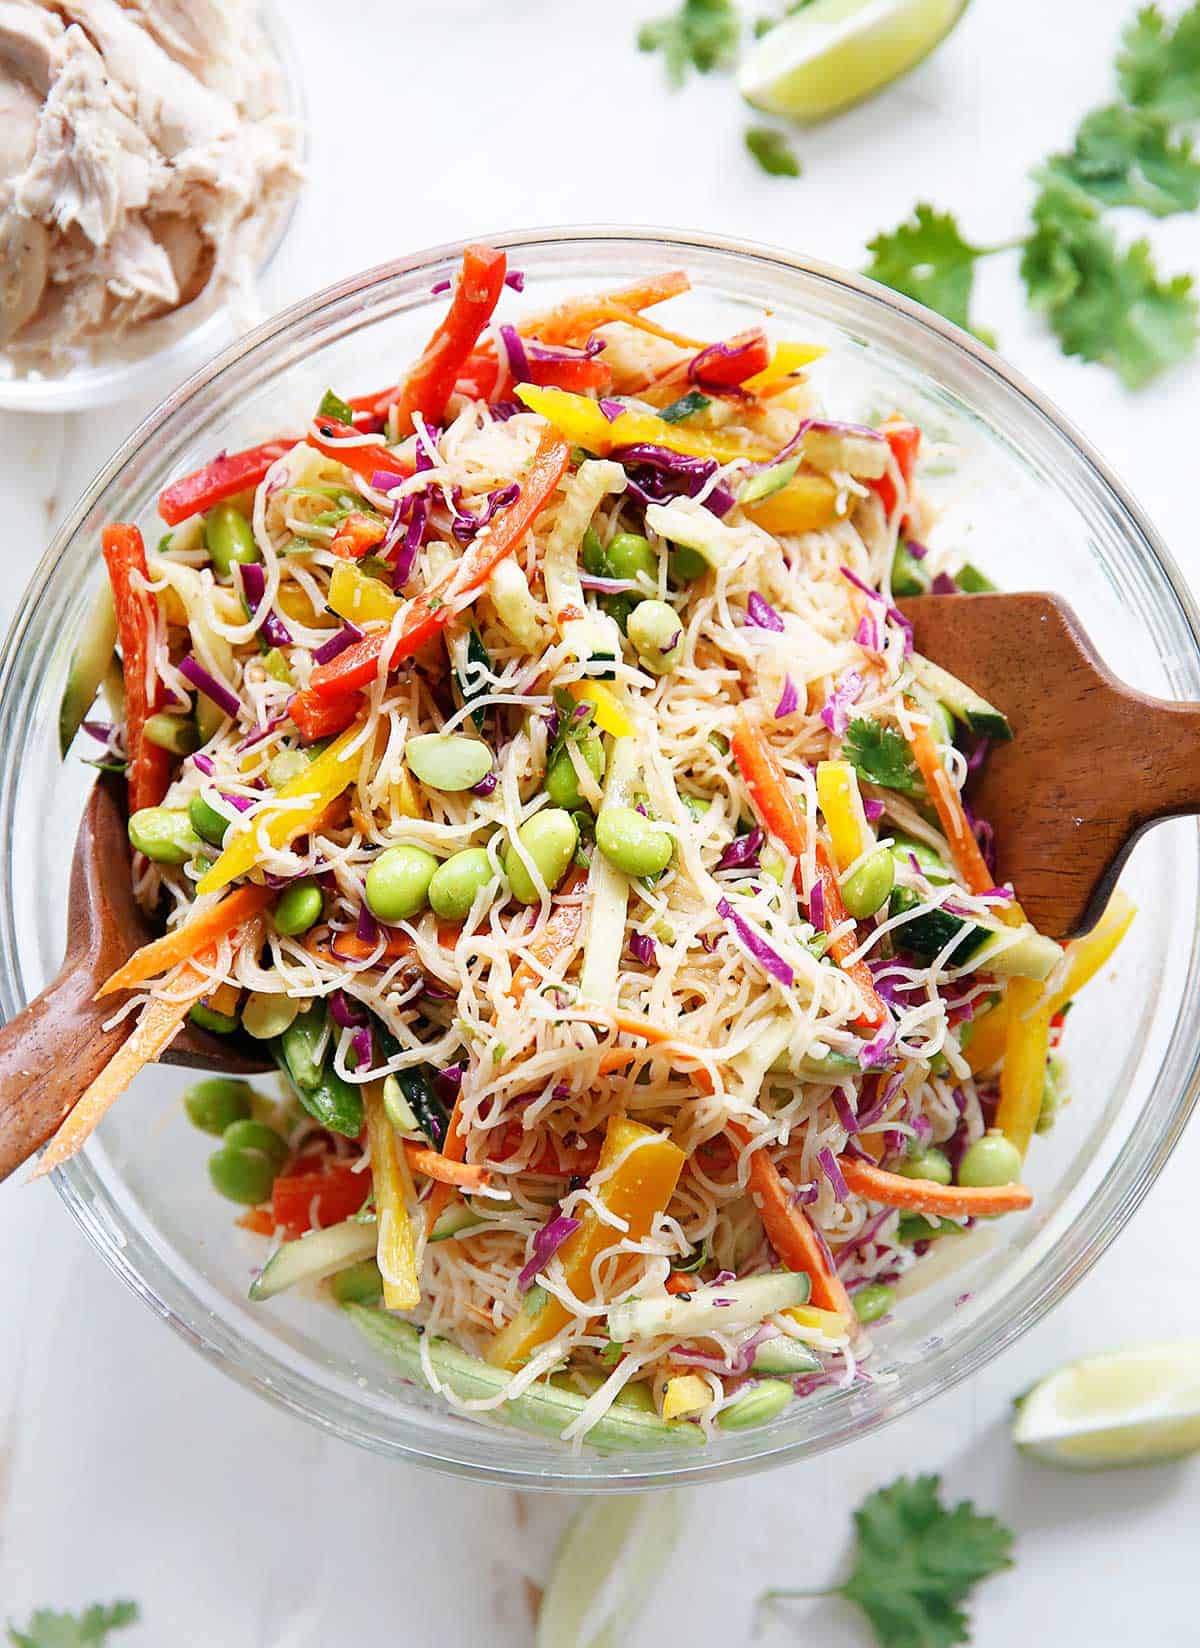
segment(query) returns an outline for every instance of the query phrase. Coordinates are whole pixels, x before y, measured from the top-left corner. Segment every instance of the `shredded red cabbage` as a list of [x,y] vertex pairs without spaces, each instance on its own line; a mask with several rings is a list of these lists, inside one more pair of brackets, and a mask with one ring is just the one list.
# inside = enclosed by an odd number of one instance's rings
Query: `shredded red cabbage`
[[946,572],[940,572],[935,575],[930,587],[930,592],[939,595],[954,595],[962,592],[955,578]]
[[507,356],[510,374],[516,382],[528,382],[530,376],[529,363],[524,344],[515,327],[510,324],[500,325],[498,329]]
[[782,616],[756,591],[752,591],[748,596],[747,605],[746,626],[757,627],[779,633],[784,632],[785,626]]
[[557,1213],[533,1237],[531,1257],[519,1273],[517,1283],[520,1292],[527,1292],[532,1285],[537,1274],[543,1270],[557,1251],[580,1227],[580,1221]]
[[607,421],[614,422],[626,409],[621,401],[610,398],[601,398],[598,403],[600,409]]
[[915,540],[909,539],[905,539],[905,546],[908,553],[916,560],[920,561],[925,559],[928,553],[927,547]]
[[837,1200],[843,1202],[848,1199],[849,1190],[833,1152],[826,1146],[818,1150],[816,1159],[831,1187]]
[[892,1215],[894,1209],[885,1209],[869,1219],[857,1235],[851,1238],[840,1248],[835,1262],[839,1270],[844,1269],[856,1252],[869,1244]]
[[[402,484],[408,478],[399,472],[386,470],[377,470],[372,473],[370,484],[373,490],[387,493]],[[417,458],[417,467],[422,468],[420,461],[422,454],[418,449]]]
[[717,911],[729,926],[745,950],[770,974],[789,988],[794,983],[794,971],[784,958],[778,954],[752,924],[744,919],[733,907],[728,899],[722,898],[717,905]]
[[849,1090],[843,1087],[838,1087],[833,1090],[832,1101],[840,1123],[848,1136],[854,1135],[858,1130],[859,1125],[857,1116],[850,1103]]
[[494,793],[499,781],[497,773],[493,770],[488,773],[476,784],[472,788],[472,793],[483,797],[487,797]]
[[504,285],[509,288],[519,293],[523,293],[526,279],[525,273],[520,270],[509,270],[504,277]]
[[368,1025],[357,1029],[351,1039],[351,1048],[354,1054],[356,1071],[366,1071],[372,1066],[374,1054],[372,1031]]
[[778,719],[793,715],[799,706],[799,694],[795,683],[789,673],[785,678],[782,694],[774,712],[774,718]]
[[443,1095],[456,1095],[461,1086],[466,1066],[462,1063],[456,1063],[437,1072],[434,1078],[435,1084]]
[[877,617],[873,612],[861,616],[854,638],[855,642],[867,650],[877,654],[883,652],[883,637]]
[[797,1187],[789,1198],[794,1206],[809,1206],[816,1202],[819,1196],[819,1191],[815,1182]]
[[[264,600],[265,592],[265,570],[260,563],[248,562],[239,564],[244,599],[252,618],[256,618]],[[292,638],[286,626],[276,613],[268,608],[263,617],[261,628],[263,634],[272,647],[285,647],[292,645]]]
[[187,680],[220,708],[227,715],[236,720],[242,711],[242,705],[236,695],[201,665],[192,655],[188,654],[181,659],[177,667]]
[[868,822],[874,824],[881,818],[885,810],[884,803],[880,800],[872,798],[863,798],[864,814]]
[[210,756],[201,752],[194,754],[191,758],[195,766],[206,776],[212,777],[215,772],[215,764]]
[[450,279],[444,279],[430,287],[430,295],[440,295],[451,290],[452,282]]
[[809,914],[814,925],[819,929],[823,930],[825,926],[825,909],[824,888],[820,881],[816,880],[813,884],[808,897]]
[[688,363],[687,372],[688,380],[708,392],[727,395],[744,393],[737,386],[746,378],[754,375],[763,338],[759,332],[750,332],[735,340],[714,343],[698,352]]
[[[636,443],[613,449],[611,456],[626,469],[629,495],[644,504],[661,503],[679,495],[697,497],[712,479],[718,468],[715,460],[687,455],[650,443]],[[736,501],[727,487],[719,484],[701,501],[713,513],[721,517]]]
[[243,813],[253,808],[256,803],[254,798],[219,790],[217,793],[221,799],[231,806],[239,813]]
[[341,1029],[358,1028],[369,1024],[369,1017],[365,1008],[342,990],[337,988],[329,997],[329,1013],[335,1024]]
[[889,1024],[885,1024],[871,1041],[864,1043],[859,1052],[858,1059],[861,1069],[866,1070],[885,1065],[891,1053],[896,1037],[894,1028]]
[[586,590],[607,594],[620,594],[634,592],[642,587],[637,580],[596,576],[584,573],[580,575],[580,584]]
[[288,714],[283,714],[274,717],[264,725],[256,728],[236,746],[237,752],[240,753],[256,745],[272,733],[289,719]]
[[375,944],[379,941],[379,928],[376,920],[365,902],[360,907],[357,918],[356,929],[356,937],[364,943]]
[[586,361],[594,358],[606,349],[606,341],[593,335],[588,338],[582,349],[570,346],[548,345],[535,338],[525,340],[525,351],[530,360],[556,363]]
[[648,966],[654,964],[656,960],[656,947],[654,939],[645,933],[634,933],[631,937],[629,943],[630,950],[637,961]]
[[364,631],[348,619],[342,628],[313,653],[313,661],[318,664],[324,664],[329,662],[354,643],[363,638]]
[[842,676],[820,712],[820,719],[839,740],[844,737],[848,727],[851,709],[861,695],[864,685],[862,678],[857,672],[849,671]]
[[723,870],[754,867],[758,865],[760,851],[764,838],[764,831],[757,824],[747,834],[737,837],[724,848],[717,862],[716,869]]
[[474,515],[459,509],[456,498],[451,530],[457,541],[466,545],[484,527],[490,522],[498,511],[512,504],[520,497],[521,489],[518,483],[510,484],[487,495],[485,501],[478,514]]
[[991,742],[989,736],[983,735],[978,740],[967,761],[967,772],[972,773],[981,769],[989,754]]
[[996,873],[996,853],[994,829],[990,822],[975,815],[964,801],[964,812],[990,873],[995,877]]

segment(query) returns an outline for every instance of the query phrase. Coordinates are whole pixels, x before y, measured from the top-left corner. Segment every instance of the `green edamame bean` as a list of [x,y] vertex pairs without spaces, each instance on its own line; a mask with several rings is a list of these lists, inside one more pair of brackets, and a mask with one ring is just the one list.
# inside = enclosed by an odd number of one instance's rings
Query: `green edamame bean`
[[912,869],[912,859],[916,860],[918,871],[933,884],[943,884],[952,879],[951,870],[935,851],[925,843],[895,831],[891,851],[898,865],[908,869]]
[[781,1413],[789,1404],[794,1393],[791,1384],[782,1380],[765,1379],[754,1383],[732,1403],[718,1414],[717,1423],[725,1430],[739,1430],[767,1422]]
[[699,552],[688,546],[678,545],[671,552],[668,559],[668,570],[670,581],[674,587],[694,581],[709,572],[709,563]]
[[263,992],[255,992],[250,994],[242,1009],[241,1021],[243,1029],[253,1038],[259,1040],[270,1040],[282,1034],[292,1023],[299,1014],[299,1002],[285,995]]
[[627,635],[638,654],[640,663],[653,674],[659,675],[669,672],[679,660],[682,654],[683,629],[678,614],[667,603],[653,599],[640,602],[629,616],[627,627]]
[[933,1147],[928,1147],[907,1158],[898,1170],[901,1175],[911,1179],[926,1180],[943,1185],[949,1185],[952,1181],[953,1175],[949,1160],[942,1150]]
[[368,1258],[337,1272],[330,1280],[330,1290],[335,1301],[340,1304],[358,1304],[369,1305],[377,1302],[382,1297],[383,1287],[382,1276],[375,1258]]
[[317,882],[309,877],[294,883],[285,889],[275,905],[273,919],[277,931],[286,936],[298,936],[308,931],[321,917],[323,910],[323,893]]
[[208,1168],[210,1180],[215,1190],[224,1197],[236,1203],[253,1206],[267,1201],[270,1197],[276,1174],[274,1162],[260,1151],[235,1149],[224,1146],[209,1157]]
[[454,854],[440,865],[430,881],[428,891],[429,902],[436,915],[446,920],[463,921],[469,914],[476,896],[497,875],[484,848],[471,848]]
[[462,735],[427,734],[409,739],[405,746],[405,761],[411,772],[422,782],[439,790],[454,792],[469,790],[481,781],[493,767],[494,755],[489,746],[481,741]]
[[222,1136],[223,1148],[239,1151],[255,1151],[265,1156],[278,1168],[287,1159],[288,1147],[286,1140],[274,1129],[262,1122],[249,1118],[239,1118],[226,1127]]
[[281,751],[271,759],[266,770],[267,781],[273,789],[279,789],[306,770],[310,763],[310,758],[304,751],[289,749]]
[[233,564],[259,562],[261,558],[250,523],[232,502],[217,503],[207,514],[204,526],[204,541],[214,570],[219,578],[227,579],[231,577]]
[[218,1035],[228,1035],[237,1030],[239,1023],[237,1015],[225,1014],[214,1009],[199,1001],[190,1009],[188,1017],[198,1027]]
[[229,817],[220,811],[209,798],[213,792],[199,792],[188,801],[188,817],[193,829],[204,840],[216,846],[221,846],[231,821]]
[[[578,843],[578,829],[570,813],[560,808],[548,808],[536,814],[517,830],[517,840],[533,862],[547,888],[552,891],[564,877],[574,857]],[[508,846],[502,858],[513,895],[523,904],[537,903],[541,895],[524,863],[513,846]]]
[[692,819],[698,821],[702,820],[712,806],[712,802],[710,798],[699,797],[684,793],[680,798]]
[[605,558],[614,578],[632,579],[643,576],[653,583],[657,583],[658,569],[658,559],[648,540],[643,535],[627,532],[619,532],[610,541],[605,552]]
[[402,844],[387,849],[374,861],[366,876],[366,902],[371,912],[378,920],[391,924],[410,919],[418,914],[427,904],[429,886],[439,864],[434,855],[414,845]]
[[665,869],[671,858],[673,843],[670,835],[632,807],[617,805],[602,807],[597,817],[596,828],[597,845],[613,866],[633,877],[643,877],[656,874]]
[[991,1129],[966,1150],[959,1164],[958,1183],[965,1187],[997,1187],[1014,1183],[1019,1179],[1022,1163],[1021,1152],[999,1129]]
[[231,1124],[250,1116],[253,1092],[250,1084],[242,1080],[214,1077],[197,1082],[184,1093],[183,1100],[186,1114],[193,1125],[202,1131],[220,1137]]
[[885,1316],[891,1311],[895,1303],[895,1295],[892,1288],[884,1284],[870,1284],[854,1291],[852,1300],[856,1316],[860,1323],[867,1324],[876,1321]]
[[190,717],[162,712],[157,712],[146,719],[143,730],[145,737],[152,743],[177,755],[183,756],[191,753],[199,747],[199,735],[196,727]]
[[[546,792],[556,806],[574,811],[586,805],[580,791],[578,776],[568,748],[563,746],[548,766],[545,783]],[[586,766],[598,783],[603,778],[605,767],[605,754],[602,740],[597,734],[590,733],[576,742]]]
[[603,546],[595,529],[589,525],[584,534],[581,547],[581,561],[584,569],[590,576],[601,577],[612,575]]
[[154,862],[179,865],[188,862],[203,845],[184,810],[161,807],[147,807],[134,812],[129,819],[128,834],[131,846]]
[[896,862],[888,848],[879,848],[864,859],[841,884],[843,901],[848,912],[857,919],[865,919],[877,912],[890,896],[895,882]]

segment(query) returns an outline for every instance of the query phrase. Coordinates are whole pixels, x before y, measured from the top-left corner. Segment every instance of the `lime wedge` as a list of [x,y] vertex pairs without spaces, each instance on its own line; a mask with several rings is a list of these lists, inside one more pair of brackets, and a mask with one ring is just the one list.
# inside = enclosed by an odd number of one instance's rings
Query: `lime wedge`
[[744,61],[738,77],[741,94],[759,109],[813,123],[858,101],[910,70],[940,43],[965,11],[968,0],[816,0],[769,31]]
[[1045,1463],[1079,1469],[1103,1469],[1177,1459],[1200,1448],[1200,1340],[1118,1352],[1074,1361],[1041,1381],[1021,1400],[1013,1429],[1014,1441],[1024,1453]]
[[617,1648],[628,1640],[631,1628],[651,1592],[680,1534],[683,1521],[682,1498],[676,1491],[591,1498],[577,1511],[564,1534],[539,1612],[536,1648]]

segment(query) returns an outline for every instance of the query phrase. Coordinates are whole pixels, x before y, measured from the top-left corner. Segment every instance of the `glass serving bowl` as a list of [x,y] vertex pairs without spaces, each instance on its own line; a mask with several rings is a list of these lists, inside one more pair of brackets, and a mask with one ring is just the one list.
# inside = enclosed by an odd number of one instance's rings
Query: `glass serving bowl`
[[[1200,872],[1197,827],[1181,822],[1159,827],[1137,849],[1122,880],[1141,912],[1114,963],[1083,994],[1064,1039],[1077,1097],[1049,1138],[1036,1140],[1027,1169],[1037,1199],[1031,1214],[987,1224],[935,1251],[906,1278],[895,1317],[876,1331],[871,1380],[816,1394],[763,1428],[719,1435],[706,1449],[603,1455],[459,1417],[398,1377],[333,1307],[306,1296],[249,1304],[245,1291],[266,1247],[233,1224],[233,1209],[210,1191],[204,1161],[213,1143],[189,1128],[177,1099],[183,1078],[167,1069],[147,1071],[115,1108],[85,1153],[54,1176],[60,1193],[103,1257],[161,1316],[234,1377],[330,1431],[383,1453],[522,1487],[603,1491],[723,1477],[814,1454],[894,1419],[983,1366],[1062,1298],[1116,1235],[1161,1169],[1196,1100],[1198,1051],[1196,901]],[[928,484],[943,511],[940,529],[1007,588],[1047,587],[1067,593],[1106,660],[1130,684],[1165,697],[1200,699],[1197,608],[1154,531],[1107,467],[1050,405],[971,337],[864,279],[806,259],[738,243],[644,230],[574,230],[497,236],[529,280],[524,298],[505,297],[510,313],[678,265],[689,269],[695,291],[674,303],[675,324],[699,336],[725,336],[770,310],[773,333],[831,344],[834,352],[814,369],[833,415],[858,420],[897,410],[925,428]],[[444,303],[429,288],[454,273],[462,248],[453,245],[389,265],[327,290],[262,327],[203,368],[140,427],[91,486],[48,549],[9,637],[0,667],[0,1003],[11,1016],[57,971],[63,947],[66,882],[73,838],[91,771],[57,755],[56,715],[73,641],[101,580],[100,527],[115,518],[153,523],[157,490],[224,448],[236,449],[305,423],[325,386],[353,393],[387,382],[415,355]]]
[[[206,290],[191,302],[134,330],[127,342],[119,341],[62,371],[18,374],[0,347],[0,409],[30,412],[61,413],[103,406],[140,392],[161,393],[165,386],[228,343],[237,328],[224,296]],[[258,15],[263,34],[278,63],[284,110],[300,125],[299,162],[305,164],[308,152],[308,124],[303,82],[288,33],[274,4],[260,0]],[[257,273],[260,280],[273,265],[290,231],[304,189],[305,184],[275,215]]]

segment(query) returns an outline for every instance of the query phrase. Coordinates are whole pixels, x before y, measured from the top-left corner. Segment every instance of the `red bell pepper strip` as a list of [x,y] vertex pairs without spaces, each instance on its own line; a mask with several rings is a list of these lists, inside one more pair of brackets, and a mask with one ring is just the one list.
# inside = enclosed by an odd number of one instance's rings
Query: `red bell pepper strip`
[[[530,360],[528,373],[525,380],[541,386],[557,387],[573,393],[605,390],[611,385],[611,369],[600,358],[580,356],[560,360]],[[500,377],[499,363],[494,353],[485,346],[474,351],[464,364],[455,385],[455,393],[490,402],[495,397]],[[353,407],[377,411],[388,408],[401,394],[401,386],[397,385],[351,401]]]
[[376,471],[387,471],[407,476],[413,473],[414,461],[391,450],[381,442],[349,446],[337,444],[350,439],[361,440],[362,432],[352,426],[327,417],[318,417],[306,437],[307,443],[327,457],[355,471],[369,482]]
[[335,736],[349,726],[358,715],[362,702],[361,693],[348,693],[337,699],[325,700],[310,692],[299,692],[290,700],[288,712],[299,731],[303,742],[309,743]]
[[158,506],[160,516],[169,527],[193,515],[207,510],[217,503],[261,483],[273,463],[296,445],[294,440],[281,438],[238,453],[222,454],[194,473],[171,484],[160,494]]
[[414,414],[420,413],[427,422],[439,424],[463,366],[490,321],[504,287],[507,259],[503,251],[480,245],[470,245],[464,251],[462,268],[446,315],[437,328],[420,358],[407,376],[396,404],[399,432],[404,436],[412,431]]
[[143,537],[137,526],[119,523],[103,528],[102,547],[113,591],[122,658],[125,693],[126,737],[129,759],[127,777],[130,812],[160,803],[169,785],[172,755],[144,736],[146,720],[158,707],[165,691],[157,675],[151,676],[152,595],[133,584],[134,573],[148,577]]
[[[808,825],[781,765],[763,735],[761,726],[745,703],[740,707],[731,745],[735,760],[747,785],[754,810],[764,828],[781,842],[797,860],[796,885],[801,888],[800,860],[809,845]],[[830,952],[858,986],[866,1005],[858,1025],[875,1029],[885,1021],[886,1010],[875,988],[871,974],[864,961],[846,961],[855,948],[855,940],[846,933],[832,943]],[[836,873],[822,842],[815,843],[817,875],[823,896],[823,930],[829,933],[848,919]]]
[[[651,380],[649,386],[657,392],[690,383],[702,390],[717,394],[737,391],[744,381],[767,369],[772,357],[772,348],[765,332],[756,328],[739,333],[719,345],[710,346],[688,360],[679,363]],[[700,362],[699,370],[693,378],[692,369],[696,362]]]
[[[909,424],[898,424],[885,428],[883,432],[901,473],[907,489],[911,488],[921,437],[920,428]],[[866,483],[880,498],[886,513],[890,516],[895,507],[898,495],[894,480],[889,474]]]
[[376,678],[385,649],[389,649],[386,666],[389,671],[440,634],[455,612],[454,598],[478,591],[496,566],[515,550],[541,509],[550,501],[569,463],[570,447],[551,431],[546,431],[522,480],[520,496],[496,516],[440,581],[408,603],[403,626],[395,638],[390,630],[376,630],[313,672],[309,688],[292,698],[290,714],[308,715],[311,699],[337,699],[367,686]]
[[275,1179],[272,1195],[273,1220],[292,1240],[312,1228],[323,1228],[349,1218],[363,1206],[373,1186],[369,1171],[355,1172],[349,1164],[335,1164],[323,1170],[294,1173]]
[[380,543],[386,535],[387,525],[381,519],[353,511],[346,516],[339,525],[329,546],[331,554],[346,559],[359,559]]

